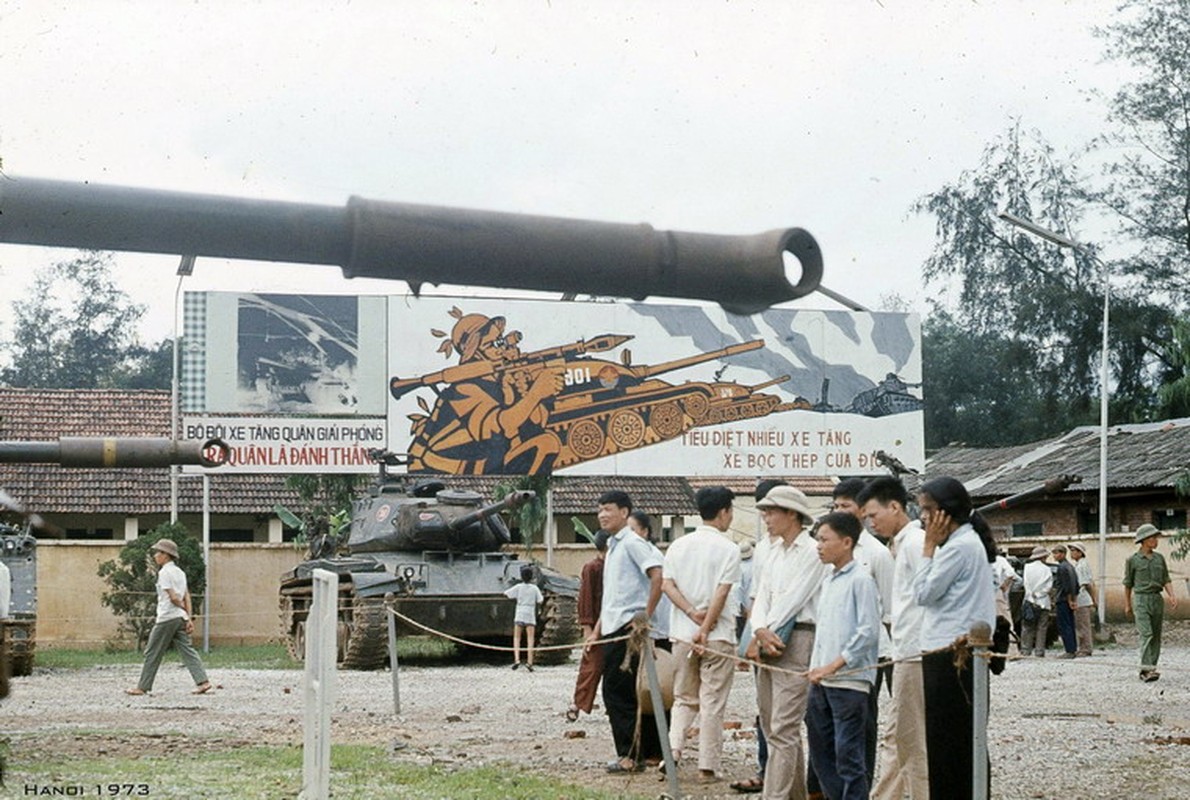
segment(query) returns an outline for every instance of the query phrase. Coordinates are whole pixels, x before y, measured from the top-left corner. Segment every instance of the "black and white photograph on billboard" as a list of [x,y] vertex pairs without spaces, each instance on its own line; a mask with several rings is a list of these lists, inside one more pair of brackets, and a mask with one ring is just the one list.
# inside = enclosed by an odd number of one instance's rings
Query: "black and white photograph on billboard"
[[207,293],[201,314],[203,331],[189,329],[192,349],[201,343],[206,358],[200,368],[205,377],[200,385],[201,403],[187,403],[188,410],[218,413],[319,416],[363,416],[384,414],[383,393],[375,388],[383,373],[385,359],[383,298],[349,295]]

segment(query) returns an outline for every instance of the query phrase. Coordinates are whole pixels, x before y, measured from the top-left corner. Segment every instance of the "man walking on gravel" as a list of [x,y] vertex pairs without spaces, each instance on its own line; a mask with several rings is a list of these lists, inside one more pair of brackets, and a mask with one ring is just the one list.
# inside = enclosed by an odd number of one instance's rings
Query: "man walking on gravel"
[[130,695],[144,695],[151,691],[157,671],[166,652],[171,645],[177,648],[196,685],[193,694],[205,694],[211,687],[200,658],[191,641],[193,626],[190,595],[185,574],[175,563],[178,556],[178,549],[174,540],[162,538],[150,550],[158,569],[156,588],[158,600],[155,624],[149,635],[142,672],[137,687],[125,691]]
[[1161,595],[1163,589],[1170,600],[1171,610],[1177,608],[1177,600],[1172,587],[1166,562],[1161,554],[1155,552],[1158,543],[1159,531],[1153,524],[1144,524],[1137,531],[1134,542],[1141,546],[1126,562],[1123,582],[1125,597],[1125,613],[1132,616],[1135,611],[1135,622],[1138,634],[1141,660],[1140,679],[1146,683],[1159,680],[1160,675],[1156,668],[1160,655],[1164,605]]

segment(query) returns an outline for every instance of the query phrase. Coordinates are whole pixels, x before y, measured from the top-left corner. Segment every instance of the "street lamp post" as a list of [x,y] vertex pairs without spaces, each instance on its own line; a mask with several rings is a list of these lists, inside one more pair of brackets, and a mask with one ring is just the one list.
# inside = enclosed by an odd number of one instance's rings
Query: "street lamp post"
[[[183,279],[192,274],[196,258],[192,255],[183,255],[176,272],[178,278],[174,300],[174,318],[173,355],[171,379],[171,427],[170,436],[176,443],[179,438],[179,339],[179,303]],[[170,465],[170,493],[171,523],[178,522],[178,495],[179,465]]]
[[1084,253],[1100,265],[1102,277],[1103,292],[1102,335],[1100,372],[1101,388],[1100,428],[1099,491],[1099,548],[1098,619],[1102,626],[1106,620],[1106,602],[1105,598],[1107,547],[1106,543],[1107,525],[1107,468],[1108,448],[1107,443],[1109,419],[1108,407],[1109,401],[1109,308],[1110,290],[1108,265],[1078,242],[1042,227],[1031,221],[1003,211],[998,217],[1019,228],[1062,247]]

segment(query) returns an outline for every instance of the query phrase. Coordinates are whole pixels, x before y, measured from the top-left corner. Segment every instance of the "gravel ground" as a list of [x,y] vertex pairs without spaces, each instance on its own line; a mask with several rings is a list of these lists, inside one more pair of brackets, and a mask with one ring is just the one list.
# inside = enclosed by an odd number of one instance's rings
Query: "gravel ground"
[[[1004,675],[992,678],[992,715],[989,732],[995,798],[1079,798],[1106,797],[1185,798],[1190,784],[1190,721],[1190,625],[1176,624],[1167,634],[1160,681],[1146,685],[1137,680],[1135,635],[1125,627],[1114,628],[1118,643],[1083,660],[1029,659],[1010,663]],[[401,669],[402,715],[393,715],[390,673],[339,672],[332,741],[381,745],[396,759],[426,765],[467,766],[488,763],[513,763],[585,785],[653,797],[666,788],[654,772],[625,777],[605,775],[602,767],[612,755],[610,732],[600,708],[572,724],[564,719],[576,668],[572,664],[511,672],[506,665],[411,666]],[[206,696],[191,697],[189,675],[174,661],[163,668],[152,696],[127,698],[122,689],[135,684],[137,668],[116,667],[77,671],[36,670],[33,676],[14,680],[12,696],[0,706],[3,733],[11,742],[9,792],[21,786],[20,761],[30,757],[60,759],[67,776],[71,757],[108,757],[175,750],[184,753],[252,744],[300,744],[302,712],[300,671],[218,670],[211,677],[217,688]],[[753,754],[754,695],[750,675],[738,672],[728,712],[725,763],[729,779],[748,775]],[[698,797],[736,796],[723,783],[716,792],[699,789]],[[126,781],[148,781],[152,775],[128,775]],[[680,775],[691,776],[694,767],[686,765]]]

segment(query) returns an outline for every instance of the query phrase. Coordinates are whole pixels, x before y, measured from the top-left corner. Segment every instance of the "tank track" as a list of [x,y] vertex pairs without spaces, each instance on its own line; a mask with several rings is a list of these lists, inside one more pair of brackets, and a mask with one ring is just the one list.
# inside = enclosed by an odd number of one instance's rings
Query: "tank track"
[[[577,621],[577,598],[546,591],[540,618],[540,633],[536,644],[543,647],[578,643],[580,630]],[[572,651],[564,649],[543,651],[537,654],[535,659],[539,664],[554,665],[566,663]]]
[[[353,594],[340,593],[341,606],[339,616],[340,628],[339,669],[372,670],[383,668],[388,662],[387,620],[383,597],[356,598]],[[346,601],[350,597],[350,619]]]
[[[358,598],[354,596],[353,587],[349,585],[340,589],[337,634],[337,661],[340,669],[371,670],[383,668],[388,663],[387,622],[383,597]],[[307,587],[299,587],[295,590],[283,590],[280,599],[282,630],[288,652],[295,661],[303,662],[305,654],[305,629],[310,599]]]

